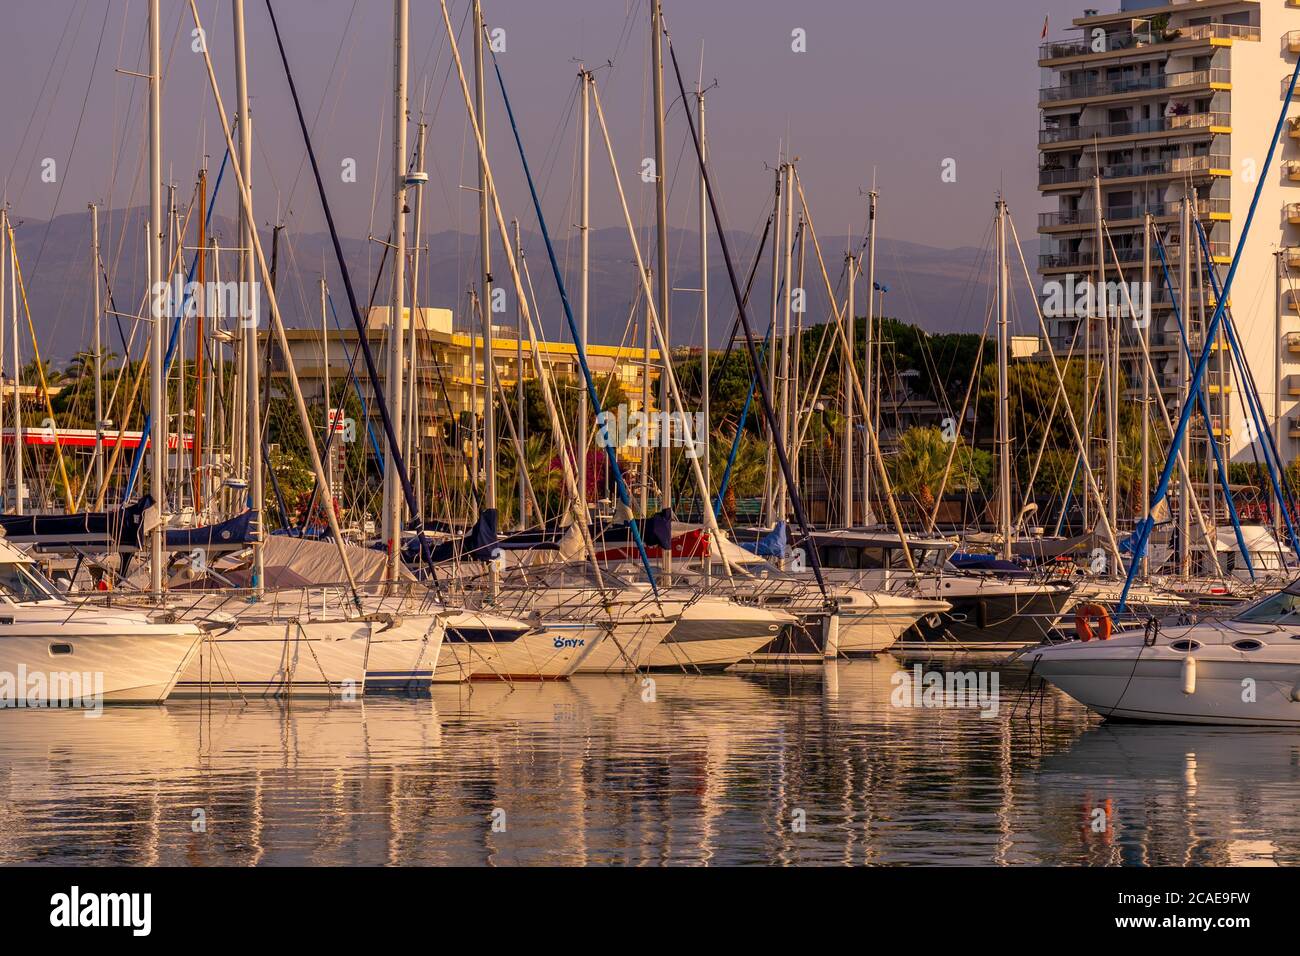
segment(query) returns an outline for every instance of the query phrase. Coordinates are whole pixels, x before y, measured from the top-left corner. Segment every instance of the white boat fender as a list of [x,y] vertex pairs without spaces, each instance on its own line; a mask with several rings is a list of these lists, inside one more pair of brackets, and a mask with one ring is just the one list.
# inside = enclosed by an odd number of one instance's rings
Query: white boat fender
[[1294,702],[1300,702],[1300,681],[1299,681],[1291,688],[1290,695],[1290,699]]
[[1196,687],[1196,681],[1197,667],[1195,658],[1189,653],[1184,658],[1182,666],[1182,690],[1185,695],[1190,695],[1194,694]]

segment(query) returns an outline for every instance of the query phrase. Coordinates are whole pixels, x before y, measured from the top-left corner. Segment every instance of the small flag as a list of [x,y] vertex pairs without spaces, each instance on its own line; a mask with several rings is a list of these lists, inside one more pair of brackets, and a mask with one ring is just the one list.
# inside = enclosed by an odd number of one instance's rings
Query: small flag
[[1048,16],[1045,16],[1044,22],[1041,35],[1041,39],[1046,39],[1048,34],[1049,24],[1049,20]]

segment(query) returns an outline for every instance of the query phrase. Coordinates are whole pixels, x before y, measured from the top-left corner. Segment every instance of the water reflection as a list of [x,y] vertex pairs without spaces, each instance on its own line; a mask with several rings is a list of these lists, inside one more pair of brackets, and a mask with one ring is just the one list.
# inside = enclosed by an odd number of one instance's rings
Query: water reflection
[[763,676],[581,676],[566,684],[439,686],[430,698],[307,703],[183,702],[161,708],[111,709],[97,720],[72,711],[0,713],[0,862],[159,864],[798,864],[1109,863],[1154,864],[1295,863],[1300,840],[1288,801],[1300,776],[1300,734],[1100,725],[1069,700],[1049,690],[1026,716],[1023,669],[999,668],[1002,708],[990,719],[971,709],[891,706],[895,677],[914,664],[887,656],[830,668]]

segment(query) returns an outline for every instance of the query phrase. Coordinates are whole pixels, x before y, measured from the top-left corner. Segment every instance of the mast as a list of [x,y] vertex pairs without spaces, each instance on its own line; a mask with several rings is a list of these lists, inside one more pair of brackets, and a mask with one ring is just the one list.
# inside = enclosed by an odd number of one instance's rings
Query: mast
[[[1185,186],[1181,207],[1180,271],[1180,295],[1183,327],[1183,333],[1189,345],[1192,341],[1190,335],[1191,251],[1190,236],[1191,222],[1189,197]],[[1184,580],[1190,576],[1190,516],[1193,491],[1186,443],[1179,448],[1180,465],[1185,486],[1179,502],[1178,526],[1179,532],[1179,573]],[[1184,402],[1192,402],[1189,392],[1190,380],[1190,370],[1186,347],[1180,342],[1177,350],[1180,390]]]
[[[517,464],[517,474],[519,509],[519,526],[522,531],[528,527],[527,463],[522,453],[525,437],[525,398],[523,352],[524,326],[523,302],[519,300],[516,304],[516,431],[520,452]],[[512,225],[517,262],[523,263],[523,251],[519,223],[518,219],[512,219]]]
[[[248,507],[252,512],[251,524],[254,561],[251,586],[256,597],[263,593],[264,572],[262,524],[263,502],[263,474],[257,333],[260,301],[254,265],[252,212],[241,203],[239,220],[240,232],[240,323],[243,332],[246,441],[249,473]],[[232,4],[240,165],[251,197],[252,137],[253,133],[248,91],[244,12],[244,0],[235,0]]]
[[[857,260],[851,251],[845,254],[848,280],[845,332],[851,348],[843,364],[842,379],[842,411],[845,422],[842,453],[841,506],[842,526],[850,529],[853,525],[852,497],[854,444],[853,437],[853,393],[850,380],[856,374],[851,362],[852,346],[855,340],[855,294],[857,271]],[[868,289],[868,300],[872,295]]]
[[[658,290],[656,312],[664,333],[659,402],[660,413],[666,413],[670,407],[669,380],[671,358],[670,300],[667,202],[662,45],[662,0],[652,0],[652,65],[656,190],[656,224],[658,251]],[[670,443],[667,439],[667,423],[665,419],[661,438],[660,509],[670,509],[672,505],[672,460]],[[672,559],[671,548],[665,548],[663,556],[663,566],[666,573],[671,573]]]
[[[480,259],[482,268],[481,315],[483,345],[481,354],[484,382],[484,410],[483,414],[484,442],[483,468],[486,487],[485,508],[497,509],[496,466],[496,437],[495,414],[492,389],[493,371],[492,317],[493,281],[490,266],[490,237],[487,176],[482,157],[479,158],[479,229]],[[485,25],[479,0],[474,0],[475,41],[473,46],[475,81],[475,111],[480,130],[486,135],[484,65],[483,48]]]
[[[793,290],[792,236],[793,214],[793,159],[784,166],[785,184],[784,241],[781,247],[783,259],[784,291],[782,307],[781,391],[786,407],[782,412],[780,422],[780,441],[788,450],[790,437],[794,430],[791,426],[790,411],[791,407],[790,384],[791,306]],[[779,520],[785,520],[788,510],[788,490],[783,475],[778,475],[779,494],[776,514]]]
[[94,452],[96,488],[103,484],[103,428],[102,345],[101,339],[102,309],[99,278],[99,238],[97,205],[93,202],[88,204],[91,215],[91,242],[92,276],[94,288],[94,307],[93,330],[94,351],[93,360],[94,388],[95,440]]
[[[166,426],[163,370],[164,354],[164,313],[155,307],[151,327],[150,383],[151,424],[150,453],[150,489],[155,499],[156,520],[150,534],[150,588],[155,601],[163,597],[163,565],[164,521],[166,493],[165,484]],[[159,0],[149,0],[148,26],[149,58],[149,184],[150,206],[148,237],[150,296],[154,301],[163,281],[162,237],[161,90],[161,30]]]
[[[781,204],[783,162],[779,158],[777,168],[774,173],[774,193],[772,213],[772,230],[774,239],[772,247],[771,262],[769,326],[765,356],[768,393],[775,396],[778,309],[780,292],[780,276],[783,215]],[[768,521],[774,524],[777,520],[775,512],[776,506],[775,481],[773,463],[769,455],[766,463],[764,489],[763,513]],[[774,422],[768,423],[769,442],[774,445],[779,439],[779,431]],[[765,374],[760,370],[756,370],[756,374]]]
[[[579,211],[579,336],[578,349],[585,353],[588,344],[589,326],[589,256],[590,208],[589,204],[590,168],[590,73],[584,68],[579,73],[580,93],[579,104],[580,186]],[[578,450],[578,483],[580,495],[579,510],[584,517],[588,514],[588,483],[587,452],[589,432],[589,402],[578,401],[578,430],[576,443]]]
[[997,277],[998,333],[997,355],[998,367],[998,416],[997,421],[999,456],[999,516],[1002,558],[1009,561],[1012,556],[1011,476],[1010,465],[1010,413],[1008,379],[1008,266],[1006,248],[1006,202],[1001,197],[996,201],[997,217]]
[[[711,425],[710,408],[710,349],[708,281],[708,210],[707,187],[702,171],[698,179],[700,288],[701,304],[702,346],[700,368],[701,392],[701,411],[704,423],[704,435],[696,437],[701,449],[705,487],[712,494],[710,458]],[[696,91],[697,113],[701,150],[707,159],[707,139],[705,131],[705,98],[701,78]],[[713,506],[707,495],[702,507],[709,508]],[[711,562],[705,560],[704,565],[706,574],[711,570]]]
[[[9,224],[6,210],[6,236],[9,240],[10,268],[9,272],[10,288],[11,354],[13,389],[12,411],[14,422],[14,440],[12,460],[14,491],[14,510],[16,514],[23,515],[25,496],[23,462],[23,430],[21,412],[20,386],[21,371],[18,329],[18,301],[16,275],[17,271],[17,255],[14,235]],[[0,296],[4,291],[0,287]]]
[[[1151,395],[1151,378],[1147,368],[1149,362],[1151,309],[1148,292],[1150,288],[1152,217],[1148,209],[1144,214],[1142,276],[1143,299],[1147,312],[1142,318],[1141,331],[1144,360],[1142,375],[1141,441],[1141,473],[1140,477],[1141,499],[1144,517],[1149,516],[1150,490],[1150,449],[1149,418]],[[1141,565],[1144,580],[1149,574],[1149,558],[1144,552]]]
[[[416,496],[421,511],[425,509],[424,480],[420,434],[419,353],[417,331],[420,327],[418,303],[423,221],[423,188],[416,188],[413,228],[413,245],[411,257],[411,320],[409,324],[407,368],[408,373],[406,407],[406,459],[414,473]],[[422,122],[417,125],[416,165],[415,170],[417,176],[424,176],[428,124]]]
[[[195,516],[201,515],[203,504],[201,469],[203,458],[205,367],[205,322],[206,296],[202,291],[196,296],[195,353],[195,367],[196,377],[193,410],[194,424],[192,442],[192,490]],[[206,288],[206,224],[207,192],[206,169],[201,168],[199,175],[199,203],[197,259],[197,280],[200,291]],[[97,396],[97,420],[102,417],[99,407],[100,374],[97,368],[96,376]],[[96,328],[96,351],[99,352],[99,321],[97,317]],[[97,462],[99,456],[98,449],[101,442],[100,427],[97,425]],[[102,473],[97,470],[97,484],[102,484]]]
[[[864,353],[864,375],[866,382],[864,392],[867,402],[867,419],[872,420],[873,381],[875,377],[874,343],[875,299],[875,277],[876,221],[878,194],[873,185],[869,195],[867,272],[866,277],[867,305]],[[872,524],[871,503],[871,472],[868,449],[864,449],[864,458],[862,467],[863,525]]]
[[[394,0],[393,107],[392,219],[393,255],[392,300],[389,317],[388,342],[388,364],[386,390],[396,440],[400,446],[402,431],[402,406],[403,348],[402,325],[404,313],[406,250],[404,211],[406,199],[405,182],[407,144],[406,139],[407,93],[408,0]],[[397,449],[390,444],[385,450],[383,534],[387,553],[386,580],[396,581],[400,564],[402,499],[399,483]]]
[[[1104,220],[1099,176],[1094,176],[1095,238],[1097,273],[1097,286],[1094,297],[1101,329],[1101,349],[1103,361],[1103,383],[1106,432],[1107,515],[1112,527],[1117,525],[1118,478],[1117,469],[1117,444],[1119,440],[1116,415],[1118,382],[1112,362],[1111,321],[1109,302],[1105,290]],[[1117,326],[1113,333],[1117,339],[1120,331]]]
[[[327,289],[325,277],[322,272],[319,283],[322,341],[322,382],[325,416],[325,440],[330,443],[330,453],[324,462],[327,479],[327,487],[323,492],[327,507],[334,508],[335,480],[334,462],[338,451],[333,446],[335,431],[335,416],[331,413],[330,361],[327,316]],[[306,520],[310,521],[310,514]]]

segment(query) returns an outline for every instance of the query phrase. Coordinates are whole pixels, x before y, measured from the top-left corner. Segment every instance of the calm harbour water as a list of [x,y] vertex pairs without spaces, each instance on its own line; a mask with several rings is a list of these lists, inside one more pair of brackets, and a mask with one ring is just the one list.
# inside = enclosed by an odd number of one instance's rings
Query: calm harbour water
[[[1293,809],[1300,773],[1300,733],[1105,725],[1050,689],[1030,714],[1013,710],[1025,678],[1022,669],[1000,669],[1002,708],[991,720],[972,710],[891,707],[892,675],[911,664],[886,655],[800,676],[655,676],[655,700],[644,702],[641,678],[581,676],[565,684],[445,686],[424,699],[368,698],[354,702],[182,702],[156,708],[111,708],[95,720],[76,712],[0,712],[0,862],[87,864],[463,864],[1163,864],[1296,863],[1300,858],[1300,821]],[[1111,825],[1101,834],[1090,827],[1096,808],[1107,809]]]

